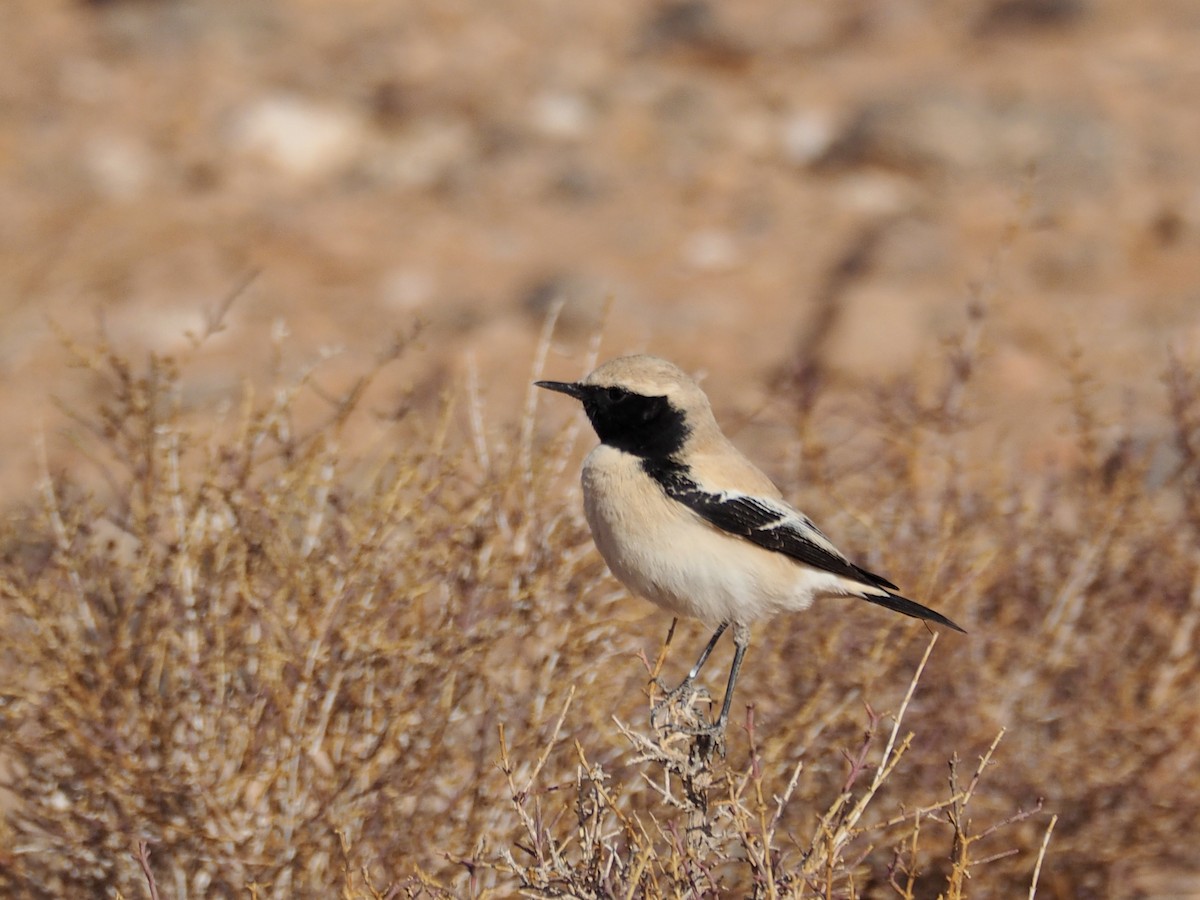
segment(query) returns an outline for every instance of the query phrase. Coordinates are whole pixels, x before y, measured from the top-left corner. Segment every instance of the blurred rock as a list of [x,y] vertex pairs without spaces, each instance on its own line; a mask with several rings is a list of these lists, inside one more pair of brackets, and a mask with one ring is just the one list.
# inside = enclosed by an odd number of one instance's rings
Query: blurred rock
[[806,166],[815,162],[828,153],[833,144],[837,134],[832,117],[824,112],[809,109],[796,111],[784,117],[780,125],[780,143],[783,156],[787,162],[797,165]]
[[582,139],[591,129],[594,116],[591,106],[583,95],[575,92],[559,90],[547,90],[534,97],[531,104],[531,121],[535,130],[545,137],[566,140]]
[[698,271],[709,272],[719,272],[730,271],[743,263],[743,256],[734,237],[727,231],[716,229],[705,229],[693,233],[685,239],[682,249],[682,257],[685,264]]
[[123,135],[102,135],[89,140],[83,148],[83,164],[92,185],[97,192],[109,199],[122,201],[135,199],[143,193],[151,179],[155,164],[152,154],[145,145],[133,138]]
[[467,120],[457,116],[438,116],[430,115],[415,121],[379,145],[370,162],[373,173],[385,181],[404,188],[430,188],[444,182],[455,173],[479,157],[481,153],[478,137]]
[[610,186],[596,169],[572,161],[567,163],[550,175],[548,195],[562,200],[577,203],[591,202],[601,198],[610,190]]
[[1112,173],[1114,136],[1108,124],[1094,110],[1032,101],[999,102],[934,87],[909,91],[865,105],[819,161],[824,165],[855,167],[873,165],[919,175],[945,170],[990,175],[1018,175],[1034,165],[1039,176],[1073,188],[1101,186],[1109,182]]
[[602,325],[609,300],[617,292],[615,284],[604,279],[577,273],[554,273],[537,278],[523,290],[520,302],[522,308],[538,322],[542,321],[554,305],[561,302],[562,306],[556,325],[556,332],[567,335],[589,334]]
[[644,53],[682,56],[689,61],[718,68],[741,69],[749,63],[751,54],[742,41],[731,34],[714,13],[714,6],[706,0],[680,0],[660,5],[643,27],[638,42],[638,49]]
[[244,108],[236,118],[232,132],[232,143],[236,150],[261,162],[291,178],[310,181],[328,177],[348,167],[361,153],[367,138],[367,128],[362,118],[348,108],[317,102],[291,94],[278,94],[260,98]]
[[1188,229],[1188,224],[1183,214],[1177,208],[1165,207],[1158,210],[1149,222],[1148,231],[1156,243],[1161,247],[1167,248],[1177,244]]
[[977,35],[986,37],[1004,33],[1020,33],[1036,29],[1061,28],[1075,24],[1085,17],[1088,10],[1087,5],[1081,0],[994,0],[986,5],[976,21],[974,28]]
[[408,92],[400,81],[394,78],[383,78],[371,88],[367,101],[367,106],[372,119],[377,126],[386,130],[397,127],[407,121],[412,111],[412,103]]
[[843,176],[836,184],[835,195],[839,205],[844,209],[873,218],[892,217],[912,211],[918,205],[918,193],[911,181],[894,174],[877,171],[864,170]]
[[397,268],[385,274],[382,280],[381,287],[382,300],[388,310],[400,313],[418,313],[427,307],[436,294],[437,283],[433,274],[424,270],[408,268]]

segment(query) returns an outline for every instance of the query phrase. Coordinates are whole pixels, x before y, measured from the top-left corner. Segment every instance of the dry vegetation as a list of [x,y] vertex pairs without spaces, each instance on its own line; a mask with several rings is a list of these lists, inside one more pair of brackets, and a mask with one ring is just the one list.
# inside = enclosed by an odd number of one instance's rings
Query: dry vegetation
[[[387,420],[365,400],[369,378],[329,405],[324,421],[300,423],[297,398],[319,393],[311,374],[215,411],[183,408],[187,360],[134,364],[109,345],[75,351],[103,391],[101,403],[76,415],[76,437],[108,481],[97,490],[79,473],[51,472],[6,524],[0,580],[0,741],[9,780],[0,854],[0,888],[7,896],[244,897],[512,896],[1017,897],[1129,897],[1196,864],[1181,836],[1200,832],[1196,679],[1200,584],[1200,376],[1170,361],[1155,438],[1137,440],[1118,422],[1096,420],[1082,360],[1065,381],[1073,424],[1071,466],[1036,473],[1001,454],[972,451],[971,424],[987,414],[972,394],[978,321],[932,388],[898,382],[870,398],[806,393],[789,439],[789,494],[867,562],[962,623],[972,633],[932,639],[919,624],[866,607],[828,603],[755,632],[725,758],[647,725],[647,684],[657,668],[671,681],[689,664],[704,634],[684,624],[663,644],[667,621],[616,589],[590,545],[575,484],[577,458],[591,436],[559,410],[505,415],[470,391],[449,393],[440,418]],[[348,423],[381,431],[376,449],[343,451]]]

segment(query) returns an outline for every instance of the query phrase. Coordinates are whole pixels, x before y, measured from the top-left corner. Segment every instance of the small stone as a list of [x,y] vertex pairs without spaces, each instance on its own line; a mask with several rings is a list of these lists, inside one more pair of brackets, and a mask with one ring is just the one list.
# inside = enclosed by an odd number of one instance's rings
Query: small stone
[[541,276],[523,289],[520,302],[523,308],[540,323],[556,303],[562,304],[557,321],[557,330],[566,334],[588,334],[602,325],[606,306],[612,296],[618,292],[614,284],[603,279],[578,273],[565,273],[561,272]]
[[545,137],[567,140],[583,138],[591,129],[593,118],[593,112],[585,97],[575,92],[552,90],[541,93],[533,99],[531,114],[533,127]]
[[427,271],[407,268],[393,270],[385,275],[381,287],[383,302],[391,310],[402,313],[413,313],[424,309],[432,300],[436,291],[436,282],[432,274]]
[[706,229],[694,233],[685,240],[682,252],[684,262],[693,269],[709,272],[729,271],[737,267],[742,261],[742,256],[735,240],[728,232],[716,229]]
[[349,109],[315,102],[295,95],[280,94],[262,98],[243,110],[234,127],[233,143],[238,150],[261,161],[285,175],[302,180],[315,180],[332,175],[351,164],[364,146],[366,131],[363,120]]
[[781,125],[780,144],[785,160],[795,165],[806,166],[818,160],[828,152],[836,137],[834,123],[829,115],[815,110],[801,110],[793,113],[784,119]]
[[99,193],[113,200],[131,200],[142,194],[150,180],[154,162],[148,148],[134,140],[120,135],[104,135],[88,141],[84,150],[84,165],[93,185]]
[[478,155],[478,140],[470,124],[462,118],[437,116],[419,119],[396,135],[373,160],[372,166],[376,174],[384,180],[405,188],[431,188],[443,182]]

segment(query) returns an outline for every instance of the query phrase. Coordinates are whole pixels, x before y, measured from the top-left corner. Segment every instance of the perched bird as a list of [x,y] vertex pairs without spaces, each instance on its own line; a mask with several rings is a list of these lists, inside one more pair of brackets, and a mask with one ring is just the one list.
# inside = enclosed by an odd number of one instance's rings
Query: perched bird
[[807,517],[784,501],[778,488],[727,440],[718,427],[707,397],[696,382],[674,364],[654,356],[640,355],[612,359],[578,382],[537,381],[535,385],[579,399],[601,443],[588,454],[581,473],[586,517],[598,549],[613,573],[625,586],[675,615],[697,618],[717,629],[691,671],[659,708],[689,689],[723,633],[732,625],[735,651],[719,718],[698,733],[722,734],[753,622],[780,612],[804,610],[818,597],[857,597],[909,616],[935,621],[962,633],[963,629],[939,613],[899,594],[895,584],[850,562]]

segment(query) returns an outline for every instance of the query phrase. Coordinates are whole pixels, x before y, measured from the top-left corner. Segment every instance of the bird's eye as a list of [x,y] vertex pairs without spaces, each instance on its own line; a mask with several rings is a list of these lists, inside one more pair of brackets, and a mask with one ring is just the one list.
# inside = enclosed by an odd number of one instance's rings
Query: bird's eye
[[607,399],[611,402],[616,402],[621,400],[626,396],[626,392],[622,388],[614,386],[609,386],[605,391]]

